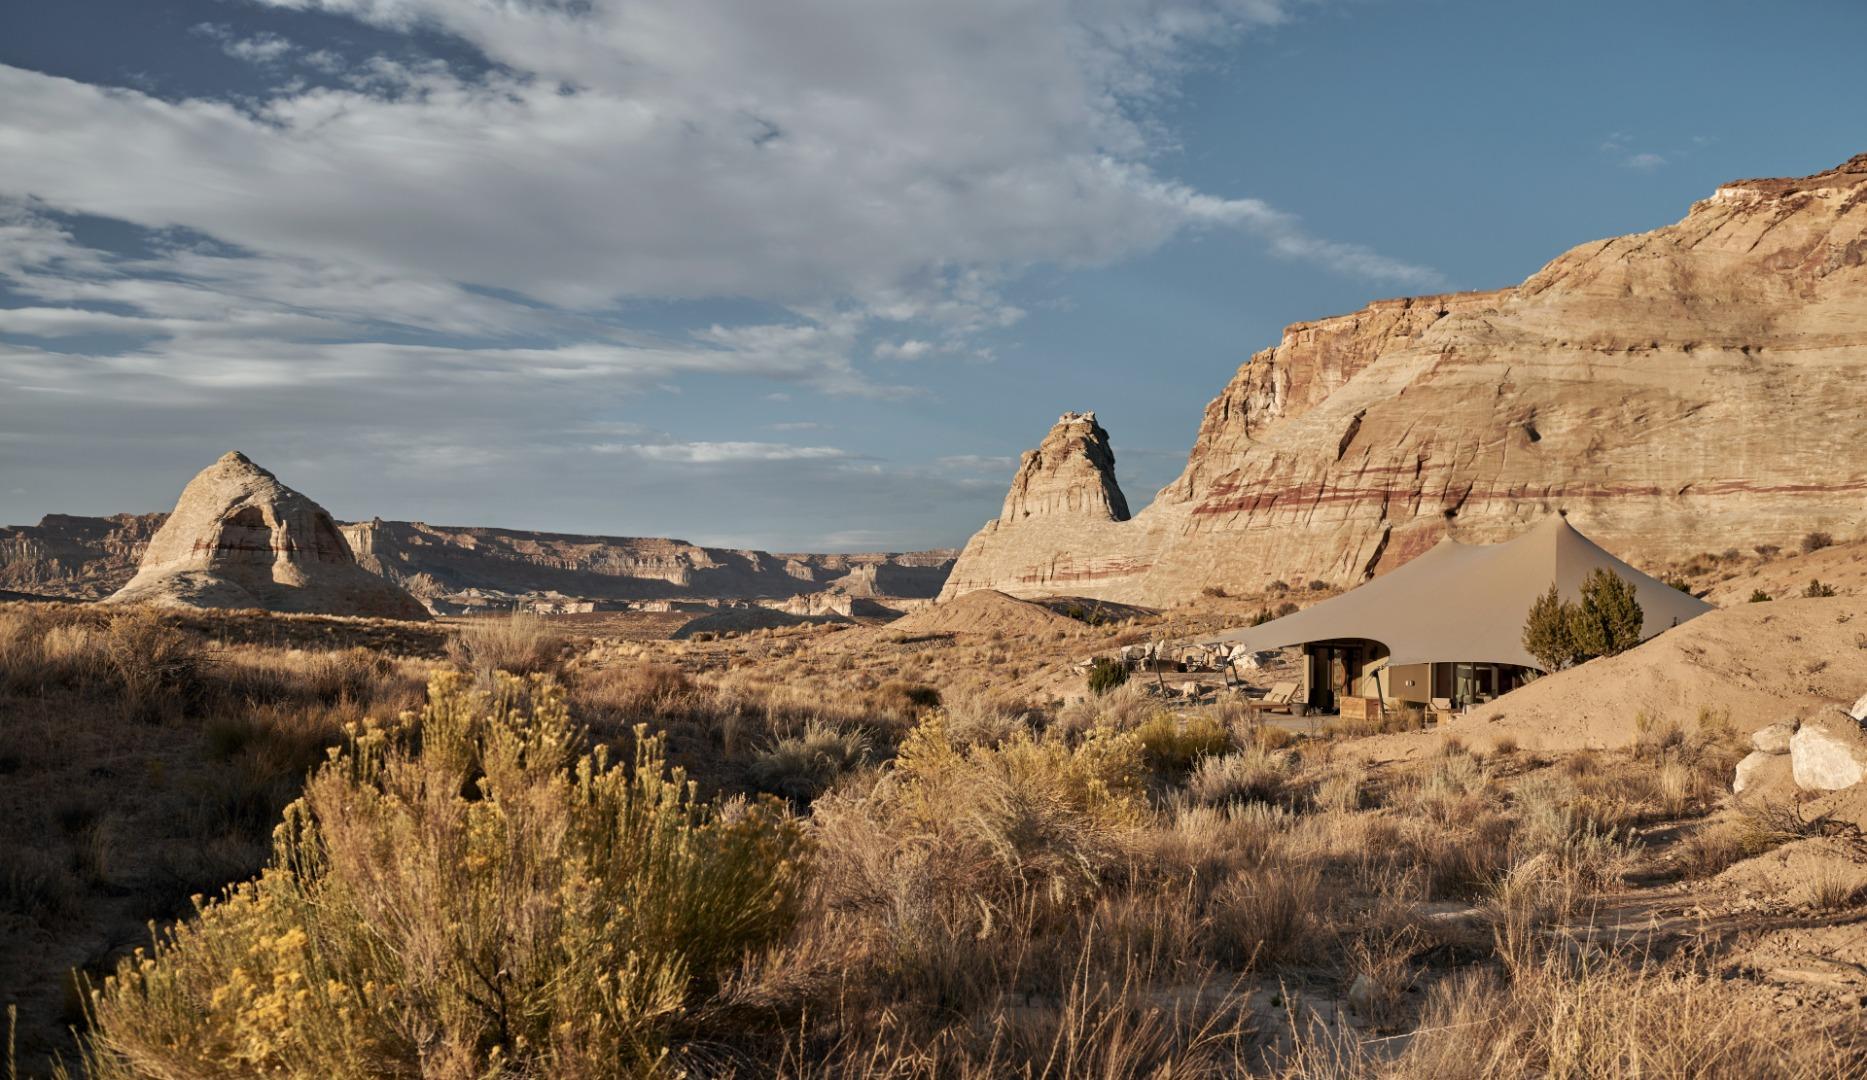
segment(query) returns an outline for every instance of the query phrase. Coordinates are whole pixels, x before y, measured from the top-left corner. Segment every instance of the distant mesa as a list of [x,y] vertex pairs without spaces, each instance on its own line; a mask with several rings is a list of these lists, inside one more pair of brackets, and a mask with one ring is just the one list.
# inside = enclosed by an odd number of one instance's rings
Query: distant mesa
[[314,501],[279,482],[275,476],[236,451],[226,454],[187,484],[173,512],[146,545],[136,575],[106,602],[223,609],[259,608],[273,611],[418,620],[428,618],[428,609],[401,587],[361,568],[332,517]]

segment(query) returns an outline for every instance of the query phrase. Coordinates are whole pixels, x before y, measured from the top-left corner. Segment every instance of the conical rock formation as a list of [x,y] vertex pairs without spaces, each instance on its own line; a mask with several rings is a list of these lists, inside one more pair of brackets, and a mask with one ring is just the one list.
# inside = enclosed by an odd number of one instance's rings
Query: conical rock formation
[[[1053,584],[1091,582],[1103,577],[1123,577],[1134,569],[1124,555],[1105,560],[1100,553],[1125,547],[1130,533],[1123,527],[1131,515],[1114,473],[1115,459],[1108,435],[1092,413],[1064,413],[1036,450],[1025,452],[998,519],[987,524],[963,550],[940,595],[944,600],[981,588],[1030,595],[1054,592]],[[1040,561],[1028,558],[1034,547]]]
[[173,512],[145,549],[137,575],[107,602],[214,608],[261,608],[275,611],[412,619],[426,619],[427,609],[400,587],[362,569],[331,516],[313,500],[289,488],[239,452],[229,452],[188,483]]

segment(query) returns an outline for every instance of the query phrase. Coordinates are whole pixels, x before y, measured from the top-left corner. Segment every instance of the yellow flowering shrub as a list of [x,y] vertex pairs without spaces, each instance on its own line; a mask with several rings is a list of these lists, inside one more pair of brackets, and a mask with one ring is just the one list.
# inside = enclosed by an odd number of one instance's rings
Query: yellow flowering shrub
[[613,1076],[652,1073],[662,1064],[667,1027],[695,997],[710,990],[746,952],[779,939],[795,921],[804,877],[805,842],[795,822],[776,804],[741,805],[728,814],[700,802],[679,770],[667,770],[661,742],[638,730],[633,762],[614,768],[602,751],[584,756],[560,692],[548,681],[501,676],[493,692],[474,692],[455,674],[436,678],[421,716],[359,728],[315,775],[276,831],[273,864],[258,878],[206,903],[148,953],[128,959],[94,996],[86,1066],[95,1077]]

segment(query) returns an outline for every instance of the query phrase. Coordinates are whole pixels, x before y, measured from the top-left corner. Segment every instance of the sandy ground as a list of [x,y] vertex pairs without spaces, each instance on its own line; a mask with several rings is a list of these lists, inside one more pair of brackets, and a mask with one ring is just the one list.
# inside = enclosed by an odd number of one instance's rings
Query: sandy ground
[[1710,586],[1703,598],[1722,607],[1747,603],[1753,592],[1758,589],[1779,600],[1801,596],[1813,578],[1834,587],[1838,596],[1867,597],[1867,540],[1839,544],[1810,553],[1786,555],[1760,565],[1739,570],[1732,577],[1714,582],[1695,582],[1695,591]]

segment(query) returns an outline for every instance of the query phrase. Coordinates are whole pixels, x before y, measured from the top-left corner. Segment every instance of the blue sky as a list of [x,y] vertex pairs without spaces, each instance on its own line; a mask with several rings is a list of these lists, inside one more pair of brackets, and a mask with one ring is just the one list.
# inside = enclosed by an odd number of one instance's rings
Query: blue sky
[[229,448],[240,448],[340,515],[641,535],[800,551],[957,545],[996,510],[1017,459],[1063,410],[1095,409],[1113,435],[1123,484],[1137,509],[1181,468],[1204,403],[1287,323],[1350,310],[1381,296],[1510,285],[1575,243],[1669,223],[1726,179],[1817,172],[1867,148],[1867,94],[1857,77],[1867,4],[1812,0],[1761,7],[1722,0],[1516,4],[1463,0],[454,0],[76,0],[0,8],[0,521],[166,507],[189,475]]

